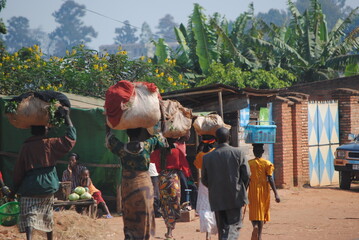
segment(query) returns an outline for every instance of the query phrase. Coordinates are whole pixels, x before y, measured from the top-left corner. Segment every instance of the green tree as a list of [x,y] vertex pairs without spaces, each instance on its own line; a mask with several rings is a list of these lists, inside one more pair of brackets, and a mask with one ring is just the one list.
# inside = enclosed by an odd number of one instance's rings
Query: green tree
[[154,37],[150,26],[147,22],[144,22],[142,25],[141,29],[140,38],[140,43],[145,44],[146,44],[152,41]]
[[101,53],[87,48],[83,44],[76,46],[63,57],[52,56],[50,57],[43,55],[43,51],[36,45],[27,48],[23,48],[14,53],[5,52],[1,58],[0,71],[0,94],[11,95],[16,95],[28,91],[48,90],[61,91],[78,94],[103,98],[107,89],[118,81],[124,79],[131,81],[143,81],[155,83],[161,92],[188,88],[188,83],[184,75],[176,70],[176,61],[172,59],[166,59],[160,64],[156,63],[153,59],[145,57],[133,60],[129,59],[126,51],[120,49],[116,54]]
[[135,27],[131,26],[130,22],[127,19],[125,22],[124,20],[124,25],[123,27],[117,28],[115,30],[116,36],[114,39],[116,44],[123,44],[136,43],[138,39],[139,38],[135,36],[135,34],[137,30]]
[[173,15],[167,14],[162,18],[160,19],[157,28],[159,31],[155,33],[159,36],[159,37],[165,39],[165,41],[170,42],[174,42],[176,41],[176,37],[174,31],[174,27],[178,27],[176,26],[179,24],[175,23]]
[[[208,18],[203,14],[203,10],[198,4],[194,4],[194,9],[186,29],[182,24],[175,31],[179,46],[176,52],[170,52],[171,56],[177,59],[182,71],[192,74],[194,84],[211,75],[210,66],[214,63],[220,63],[226,66],[230,63],[244,71],[253,72],[261,70],[270,71],[280,68],[284,69],[297,76],[298,81],[305,82],[339,77],[345,70],[348,65],[358,63],[359,55],[354,52],[358,48],[359,42],[358,36],[359,26],[350,33],[345,35],[344,30],[352,23],[359,9],[355,9],[343,20],[339,20],[333,29],[329,31],[326,24],[325,17],[317,0],[311,0],[311,6],[302,15],[291,1],[288,2],[290,13],[290,22],[283,26],[278,26],[272,23],[268,24],[264,21],[255,17],[252,3],[248,11],[243,13],[232,23],[228,23],[225,18],[221,18],[218,13]],[[276,84],[268,84],[270,88]],[[294,82],[287,80],[290,84]]]
[[24,47],[28,47],[39,43],[36,39],[31,36],[31,32],[29,26],[29,21],[27,18],[23,17],[13,17],[8,20],[8,32],[6,36],[5,37],[5,43],[8,51],[10,52],[14,52]]
[[[6,27],[1,17],[0,20],[0,52],[2,53],[5,49],[3,35],[7,33]],[[0,0],[0,12],[5,8],[6,4],[6,0]]]
[[275,9],[271,9],[266,13],[261,13],[261,12],[257,14],[257,18],[260,19],[261,19],[268,24],[270,24],[272,23],[278,26],[282,26],[286,24],[288,22],[289,18],[289,17],[286,11],[282,10]]
[[348,64],[358,63],[359,59],[359,54],[352,54],[352,51],[359,47],[359,41],[358,34],[359,26],[349,34],[345,34],[344,31],[352,22],[358,12],[359,8],[354,9],[344,20],[339,19],[334,26],[329,32],[326,21],[326,16],[322,10],[318,0],[311,0],[311,6],[302,15],[290,0],[288,5],[292,15],[290,26],[286,29],[286,37],[281,39],[298,54],[303,57],[302,59],[294,58],[290,59],[291,64],[297,73],[301,81],[312,81],[339,77],[341,72],[343,72]]
[[221,83],[232,86],[242,88],[249,87],[259,89],[271,89],[288,87],[289,86],[296,81],[296,77],[292,74],[284,69],[278,68],[273,69],[270,71],[266,71],[262,69],[258,69],[250,71],[242,71],[241,68],[235,67],[234,63],[230,63],[224,66],[222,63],[214,63],[210,66],[208,77],[203,80],[196,85],[198,86],[202,86],[210,84]]
[[[336,23],[339,19],[343,19],[348,16],[348,15],[352,9],[350,7],[346,6],[346,0],[319,0],[318,2],[321,6],[322,12],[326,15],[326,19],[328,26],[329,29],[332,29]],[[305,11],[311,7],[311,0],[296,0],[295,4],[297,8],[300,13],[304,13]]]
[[[6,28],[4,23],[1,17],[0,20],[0,34],[6,34]],[[0,0],[0,11],[1,13],[2,9],[4,9],[6,5],[6,0]]]
[[83,43],[85,44],[91,42],[92,38],[96,38],[97,34],[93,28],[89,26],[85,26],[81,18],[85,16],[85,5],[80,5],[73,1],[70,0],[63,3],[59,10],[53,13],[55,20],[59,25],[50,35],[51,39],[55,45],[55,50],[54,54],[58,56],[63,56],[66,50],[71,50],[72,47]]

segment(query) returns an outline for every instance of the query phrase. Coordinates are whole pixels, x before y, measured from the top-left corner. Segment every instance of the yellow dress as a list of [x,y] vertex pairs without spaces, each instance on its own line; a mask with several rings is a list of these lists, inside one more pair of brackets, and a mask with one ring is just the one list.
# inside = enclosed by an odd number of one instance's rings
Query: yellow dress
[[267,180],[267,176],[272,175],[274,170],[273,164],[269,161],[265,159],[261,158],[256,158],[248,161],[251,172],[250,182],[248,195],[249,203],[249,219],[252,221],[270,221],[269,205],[270,207],[270,185]]

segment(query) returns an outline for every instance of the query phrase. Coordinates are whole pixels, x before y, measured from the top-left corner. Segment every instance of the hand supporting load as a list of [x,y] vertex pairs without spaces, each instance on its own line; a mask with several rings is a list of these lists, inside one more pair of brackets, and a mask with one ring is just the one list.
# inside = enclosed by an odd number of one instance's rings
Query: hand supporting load
[[66,112],[62,107],[70,108],[71,106],[69,99],[63,94],[58,92],[50,91],[40,91],[38,92],[31,92],[25,93],[13,98],[6,103],[5,108],[5,113],[10,123],[17,128],[26,129],[32,126],[47,126],[51,127],[55,126],[59,126],[64,123],[64,119]]

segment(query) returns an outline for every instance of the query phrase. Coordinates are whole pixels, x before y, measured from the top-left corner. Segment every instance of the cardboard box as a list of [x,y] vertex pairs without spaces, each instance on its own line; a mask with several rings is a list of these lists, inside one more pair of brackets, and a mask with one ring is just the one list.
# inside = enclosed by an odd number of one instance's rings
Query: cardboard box
[[179,220],[177,221],[180,222],[189,222],[195,220],[197,218],[196,215],[195,210],[189,210],[191,211],[186,210],[188,211],[181,211],[181,216]]

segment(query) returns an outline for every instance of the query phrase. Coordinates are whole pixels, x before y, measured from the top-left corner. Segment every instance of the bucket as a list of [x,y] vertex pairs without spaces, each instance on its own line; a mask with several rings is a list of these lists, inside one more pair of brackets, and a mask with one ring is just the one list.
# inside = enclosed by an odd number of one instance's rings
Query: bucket
[[12,226],[17,224],[20,211],[20,207],[18,202],[9,202],[5,204],[4,203],[1,207],[0,205],[0,224],[4,226]]

